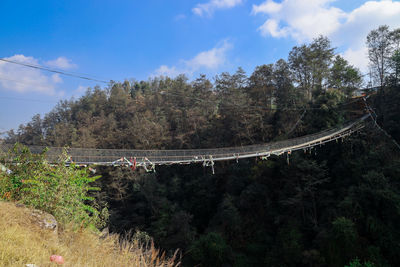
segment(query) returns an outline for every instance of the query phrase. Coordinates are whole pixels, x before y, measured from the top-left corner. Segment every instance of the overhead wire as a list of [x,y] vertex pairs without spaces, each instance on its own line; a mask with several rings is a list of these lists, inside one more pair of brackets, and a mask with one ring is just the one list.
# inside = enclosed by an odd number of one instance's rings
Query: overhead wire
[[[73,77],[88,80],[109,84],[109,81],[102,80],[93,78],[91,78],[96,76],[74,72],[67,72],[62,70],[58,70],[54,68],[45,67],[40,65],[36,65],[31,63],[25,63],[12,60],[3,58],[0,58],[0,61],[32,68],[46,71],[59,74]],[[27,82],[23,82],[14,80],[8,78],[0,77],[0,79],[11,81],[19,83],[25,83]],[[284,108],[284,110],[304,110],[304,108]],[[275,108],[269,108],[257,106],[252,106],[252,108],[257,108],[259,107],[263,109],[269,109],[278,110]],[[206,101],[206,100],[198,98],[190,97],[191,98],[201,101]],[[179,95],[175,94],[177,96],[185,97],[187,98],[188,96]],[[309,109],[319,109],[317,108],[306,108]],[[168,94],[171,95],[175,95],[169,92]],[[93,77],[88,77],[88,76],[92,76]]]
[[72,72],[68,72],[51,68],[33,64],[29,63],[25,63],[8,59],[2,58],[0,58],[0,61],[6,62],[8,63],[15,64],[27,67],[41,70],[54,73],[72,77],[88,80],[107,84],[110,82],[108,81],[102,80],[89,77],[84,75],[78,74],[76,74]]
[[8,58],[2,58],[5,63],[6,61],[9,63],[22,63],[26,64],[30,66],[47,68],[50,69],[58,71],[63,71],[67,73],[68,73],[85,76],[92,78],[98,79],[102,79],[99,76],[86,73],[79,72],[73,71],[65,71],[66,70],[60,68],[54,67],[47,65],[43,65],[31,63],[19,62],[21,61],[12,60]]
[[[83,76],[83,74],[76,73],[63,71],[29,63],[25,63],[11,60],[10,59],[0,58],[0,62],[1,61],[13,64],[21,65],[27,67],[38,69],[54,73],[60,74],[77,78],[99,82],[109,84],[109,82],[102,80],[91,78],[92,77]],[[253,110],[278,110],[297,111],[310,110],[314,110],[327,109],[320,107],[287,107],[281,108],[273,107],[257,106],[253,105],[249,106],[242,106],[238,104],[230,102],[224,102],[222,108],[227,110],[227,106],[231,106],[231,108],[236,107],[241,107],[242,109]],[[189,98],[204,102],[215,104],[215,102],[190,96],[179,95],[168,92],[167,95],[173,95],[181,97]],[[0,80],[6,80],[18,83],[25,84],[30,84],[38,86],[40,84],[35,84],[24,82],[2,77],[0,75]],[[340,106],[345,105],[352,103],[353,102],[348,102],[350,103],[346,103],[340,104],[335,106],[335,108]],[[166,95],[163,91],[160,95]],[[28,101],[28,99],[24,99],[24,101]],[[31,100],[37,102],[39,101],[33,100]],[[216,104],[221,104],[220,102]],[[353,101],[355,102],[359,100]]]
[[2,99],[14,100],[21,101],[33,102],[44,103],[56,103],[56,101],[49,101],[36,99],[24,98],[10,97],[4,96],[0,96],[0,99]]

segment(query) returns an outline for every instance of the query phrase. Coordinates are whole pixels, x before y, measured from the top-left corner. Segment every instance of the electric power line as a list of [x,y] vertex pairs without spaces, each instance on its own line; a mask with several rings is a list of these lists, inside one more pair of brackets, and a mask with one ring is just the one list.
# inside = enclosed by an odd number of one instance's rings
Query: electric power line
[[[28,67],[42,70],[55,73],[87,80],[95,81],[109,84],[107,81],[91,78],[78,73],[76,74],[69,72],[69,73],[64,71],[53,69],[37,65],[26,63],[19,62],[7,59],[1,58],[0,57],[0,61],[9,63],[16,64]],[[297,108],[297,107],[276,108],[261,106],[257,106],[251,105],[253,106],[243,106],[242,108],[250,110],[250,109],[257,110],[282,110],[293,111],[316,110],[320,110],[324,108],[318,107],[310,107],[306,108],[302,107]],[[177,96],[182,97],[189,98],[200,101],[205,102],[211,103],[211,101],[194,97],[186,96],[172,93],[168,92],[167,95]],[[230,109],[226,106],[236,107],[240,107],[240,105],[235,103],[228,102],[227,104],[225,101],[223,109]],[[40,85],[36,84],[18,81],[2,77],[0,77],[1,80],[5,80],[25,84]],[[349,104],[358,101],[358,100],[351,102],[340,104],[335,107],[337,107]],[[18,99],[14,98],[14,100],[18,100],[29,101],[29,99]],[[40,102],[35,100],[31,100],[35,102]],[[133,100],[136,102],[138,100]]]
[[28,63],[24,63],[7,59],[3,58],[0,58],[0,61],[6,62],[8,63],[15,64],[23,66],[32,68],[46,71],[63,75],[78,78],[103,83],[108,84],[109,82],[102,80],[97,79],[88,77],[80,74],[75,74],[71,72],[67,72],[37,65]]
[[2,99],[14,100],[21,101],[33,102],[44,103],[55,103],[58,101],[50,101],[35,99],[25,98],[9,97],[4,96],[0,96],[0,99]]

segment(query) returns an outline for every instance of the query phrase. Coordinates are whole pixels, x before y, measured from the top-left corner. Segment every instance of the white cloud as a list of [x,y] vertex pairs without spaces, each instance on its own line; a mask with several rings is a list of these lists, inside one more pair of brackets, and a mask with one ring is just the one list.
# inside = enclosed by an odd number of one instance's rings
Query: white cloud
[[333,42],[335,46],[339,45],[347,49],[342,55],[353,64],[366,72],[368,61],[366,57],[365,39],[369,31],[385,24],[392,28],[396,28],[400,27],[400,2],[391,0],[379,1],[368,1],[352,11],[346,12],[339,8],[334,6],[335,0],[284,0],[281,2],[276,2],[272,0],[267,0],[259,5],[253,5],[252,12],[253,15],[263,14],[267,16],[265,23],[258,28],[259,31],[262,36],[271,36],[275,38],[291,37],[298,42],[303,42],[311,40],[319,35],[324,35],[329,37]]
[[242,0],[210,0],[210,1],[206,3],[198,4],[192,10],[193,13],[199,16],[203,16],[206,15],[211,16],[215,10],[220,9],[225,9],[232,8],[242,3]]
[[274,19],[268,19],[263,25],[259,27],[259,30],[263,36],[267,36],[269,34],[273,37],[283,37],[287,36],[288,32],[288,28],[286,27],[279,29],[278,21]]
[[77,67],[77,65],[73,63],[72,62],[71,60],[66,58],[67,57],[58,57],[57,59],[48,61],[45,64],[49,66],[58,68],[67,70],[68,69],[73,69]]
[[60,74],[56,73],[57,74],[54,74],[50,77],[52,77],[52,81],[55,83],[61,83],[62,81],[62,77],[61,79]]
[[343,11],[335,7],[329,5],[333,0],[285,0],[280,3],[278,3],[272,0],[268,0],[259,5],[253,5],[252,14],[266,14],[269,18],[259,29],[260,33],[265,36],[269,34],[274,37],[285,37],[289,35],[299,41],[309,40],[320,34],[327,35],[335,31],[340,25],[340,21],[347,15]]
[[156,71],[156,75],[168,76],[169,77],[174,77],[178,76],[178,75],[183,73],[187,73],[187,70],[181,69],[183,70],[177,70],[175,66],[169,67],[165,65],[161,65]]
[[[18,92],[20,93],[31,92],[37,92],[49,95],[53,95],[56,93],[55,86],[56,83],[60,83],[62,81],[60,77],[54,74],[52,77],[47,76],[40,70],[19,65],[6,62],[0,61],[0,88]],[[14,56],[6,58],[7,60],[30,64],[38,65],[38,60],[32,57],[28,57],[23,55],[14,55]]]
[[180,74],[186,74],[191,76],[194,73],[201,70],[215,70],[221,66],[226,63],[226,53],[234,46],[227,41],[223,41],[222,43],[213,48],[209,50],[198,53],[196,56],[189,60],[181,60],[179,66],[180,67],[174,66],[170,67],[165,65],[160,66],[155,72],[156,75],[160,75],[172,77],[175,77]]
[[354,65],[361,69],[364,72],[366,72],[368,68],[369,59],[368,58],[368,50],[366,46],[364,46],[361,48],[353,50],[353,48],[348,48],[342,55],[343,57]]
[[178,21],[186,19],[186,15],[182,14],[180,14],[176,16],[174,18],[175,21]]
[[253,14],[264,13],[275,13],[280,11],[282,7],[282,5],[273,1],[269,0],[261,4],[257,6],[258,5],[253,5]]
[[226,41],[219,47],[215,47],[210,50],[202,52],[197,55],[192,59],[186,62],[187,66],[188,66],[194,71],[195,71],[201,68],[214,69],[215,69],[222,65],[226,60],[226,53],[232,46],[232,44],[231,44]]

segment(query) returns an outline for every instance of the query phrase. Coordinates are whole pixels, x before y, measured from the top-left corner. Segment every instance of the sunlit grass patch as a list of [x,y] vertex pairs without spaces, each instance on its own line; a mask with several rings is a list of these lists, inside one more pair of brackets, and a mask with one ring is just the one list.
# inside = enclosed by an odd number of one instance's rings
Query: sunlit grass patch
[[60,226],[58,236],[53,232],[48,230],[43,230],[30,219],[30,210],[27,208],[16,207],[14,203],[8,202],[0,201],[0,266],[25,266],[25,264],[35,264],[41,267],[56,265],[50,261],[50,256],[54,254],[62,256],[65,260],[64,266],[166,266],[176,266],[180,264],[175,263],[175,257],[171,258],[167,258],[151,244],[145,248],[136,240],[130,241],[124,239],[121,243],[119,235],[110,235],[103,237],[89,229],[85,228],[74,230],[77,227],[67,226]]

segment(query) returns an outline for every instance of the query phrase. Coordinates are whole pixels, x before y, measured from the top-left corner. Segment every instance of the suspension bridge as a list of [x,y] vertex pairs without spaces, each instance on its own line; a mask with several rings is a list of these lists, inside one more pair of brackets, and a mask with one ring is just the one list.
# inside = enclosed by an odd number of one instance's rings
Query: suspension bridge
[[[341,127],[334,128],[317,133],[291,139],[263,144],[234,147],[229,147],[205,149],[160,150],[95,149],[89,148],[73,148],[51,147],[47,148],[46,157],[49,163],[54,163],[59,162],[60,157],[65,151],[69,157],[67,164],[74,163],[80,165],[129,166],[133,169],[137,167],[143,167],[147,170],[154,170],[156,165],[203,163],[204,166],[211,166],[214,173],[214,161],[238,160],[243,158],[260,157],[267,158],[272,155],[291,154],[292,151],[310,149],[316,146],[343,138],[350,135],[364,127],[364,121],[372,114],[367,114],[352,122]],[[40,146],[27,146],[32,153],[41,153],[46,147]],[[6,153],[13,145],[5,144],[0,144],[0,152]]]

